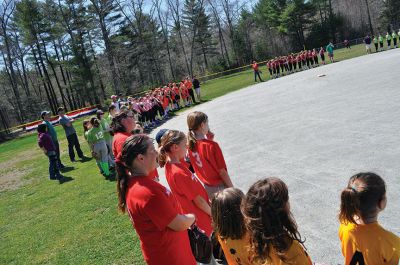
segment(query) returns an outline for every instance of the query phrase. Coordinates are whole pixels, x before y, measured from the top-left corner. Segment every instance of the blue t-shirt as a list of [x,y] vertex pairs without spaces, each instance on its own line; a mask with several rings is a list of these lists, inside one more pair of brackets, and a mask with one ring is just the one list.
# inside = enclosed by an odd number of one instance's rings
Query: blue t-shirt
[[70,125],[72,126],[66,126],[67,123],[71,122],[72,119],[70,118],[66,115],[62,116],[64,117],[60,117],[59,121],[60,123],[63,127],[65,131],[65,133],[67,137],[75,133],[77,133],[76,132],[72,124]]
[[47,125],[48,131],[51,136],[51,137],[53,141],[53,142],[57,142],[58,141],[57,134],[54,128],[54,127],[51,122],[47,121],[43,121],[42,123]]

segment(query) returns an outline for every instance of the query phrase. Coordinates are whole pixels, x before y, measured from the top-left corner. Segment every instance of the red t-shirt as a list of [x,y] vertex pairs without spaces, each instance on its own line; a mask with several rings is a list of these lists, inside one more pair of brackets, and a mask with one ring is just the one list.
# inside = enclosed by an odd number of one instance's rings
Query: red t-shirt
[[205,231],[205,232],[209,237],[212,232],[211,221],[211,217],[195,205],[193,200],[199,195],[207,202],[209,202],[208,194],[207,193],[203,186],[194,174],[188,169],[187,165],[183,163],[176,164],[170,163],[165,164],[165,173],[167,181],[173,193],[176,197],[182,207],[184,213],[191,213],[195,214],[196,218],[196,222],[199,228]]
[[[114,134],[112,145],[112,151],[114,155],[114,157],[118,159],[119,157],[118,155],[122,152],[123,146],[125,142],[128,137],[132,136],[132,134],[127,132],[118,132]],[[156,167],[149,175],[149,176],[151,179],[158,180],[159,177],[158,172]]]
[[256,63],[252,64],[252,67],[254,71],[258,71],[259,69],[258,65],[259,64]]
[[134,227],[140,239],[142,252],[146,263],[150,265],[175,265],[184,264],[195,265],[196,263],[191,250],[187,230],[178,232],[169,228],[168,225],[177,215],[183,213],[179,203],[171,192],[165,187],[147,177],[135,177],[130,179],[126,196],[127,209]]
[[210,186],[215,186],[223,183],[219,173],[221,169],[227,170],[226,164],[223,156],[222,151],[217,143],[213,141],[206,139],[196,140],[195,151],[188,150],[190,161],[197,175],[202,182]]

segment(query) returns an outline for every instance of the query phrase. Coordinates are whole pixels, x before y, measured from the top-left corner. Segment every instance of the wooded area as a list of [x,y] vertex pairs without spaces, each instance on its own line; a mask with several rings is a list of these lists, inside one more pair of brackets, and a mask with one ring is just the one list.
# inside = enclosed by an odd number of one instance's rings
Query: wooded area
[[260,0],[252,2],[240,0],[50,0],[43,1],[31,0],[3,0],[0,9],[0,94],[0,131],[21,123],[37,119],[41,110],[48,109],[55,113],[58,105],[70,110],[93,104],[101,104],[111,94],[123,93],[129,95],[190,75],[199,76],[248,64],[253,59],[263,59],[307,48],[319,47],[331,40],[335,42],[362,36],[368,32],[375,33],[399,28],[400,16],[400,0],[379,1],[375,0]]

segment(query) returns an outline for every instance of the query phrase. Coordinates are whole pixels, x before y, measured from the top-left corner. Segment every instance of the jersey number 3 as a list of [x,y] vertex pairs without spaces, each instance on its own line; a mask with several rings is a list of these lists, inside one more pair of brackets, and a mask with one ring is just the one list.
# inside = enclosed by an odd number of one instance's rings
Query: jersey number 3
[[196,161],[196,163],[198,167],[202,167],[202,163],[200,159],[199,153],[197,152],[192,152],[192,154]]

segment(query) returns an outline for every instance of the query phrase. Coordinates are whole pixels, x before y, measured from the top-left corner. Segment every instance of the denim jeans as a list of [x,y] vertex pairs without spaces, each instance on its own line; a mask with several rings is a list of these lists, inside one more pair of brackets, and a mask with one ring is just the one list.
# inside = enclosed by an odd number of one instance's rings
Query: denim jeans
[[58,163],[57,155],[55,151],[48,151],[47,155],[49,159],[49,178],[52,179],[58,179],[60,176],[59,168]]

